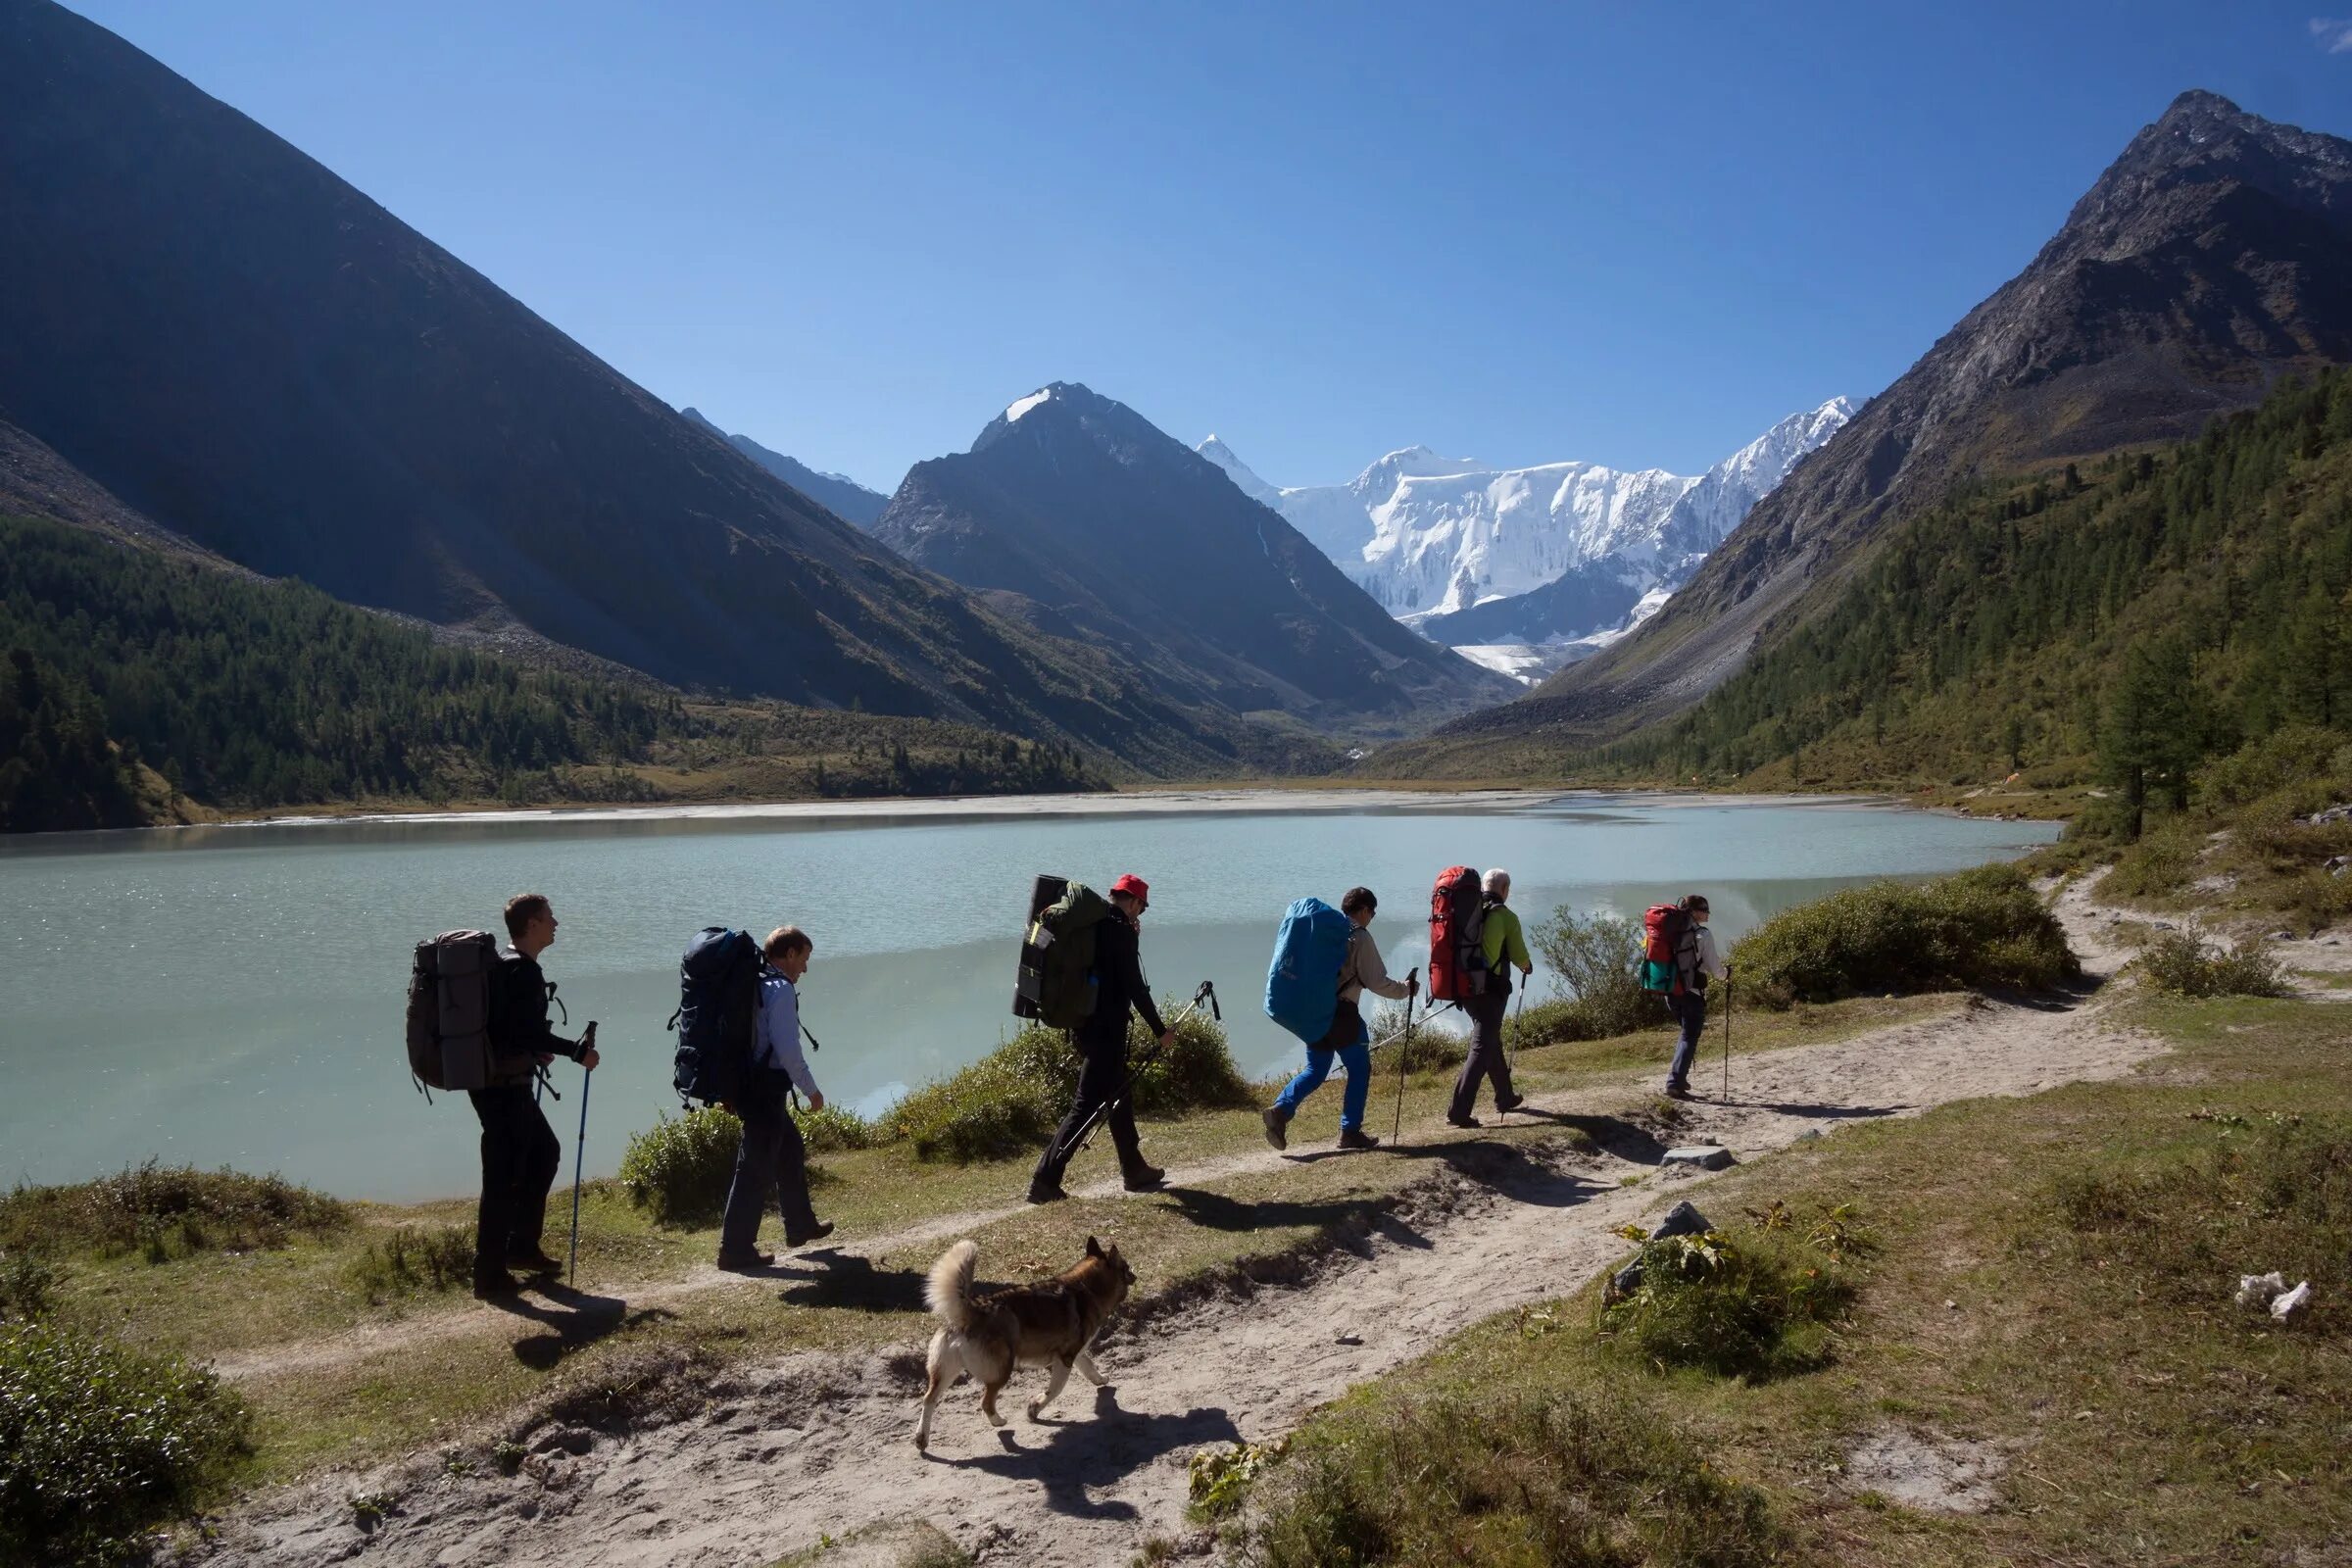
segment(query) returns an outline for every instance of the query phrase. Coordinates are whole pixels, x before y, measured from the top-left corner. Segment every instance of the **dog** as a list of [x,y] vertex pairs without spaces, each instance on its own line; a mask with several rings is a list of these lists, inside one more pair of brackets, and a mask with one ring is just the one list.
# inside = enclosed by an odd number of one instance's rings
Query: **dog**
[[1136,1277],[1115,1245],[1106,1250],[1090,1235],[1082,1261],[1049,1282],[1005,1288],[976,1298],[973,1285],[978,1247],[969,1239],[956,1243],[931,1268],[925,1295],[930,1309],[944,1324],[931,1339],[927,1356],[928,1380],[913,1443],[926,1449],[933,1410],[946,1389],[962,1374],[983,1385],[982,1413],[998,1429],[1007,1424],[996,1407],[997,1396],[1018,1366],[1051,1366],[1049,1387],[1026,1406],[1033,1422],[1060,1393],[1073,1366],[1098,1388],[1106,1382],[1090,1351],[1111,1313],[1125,1301]]

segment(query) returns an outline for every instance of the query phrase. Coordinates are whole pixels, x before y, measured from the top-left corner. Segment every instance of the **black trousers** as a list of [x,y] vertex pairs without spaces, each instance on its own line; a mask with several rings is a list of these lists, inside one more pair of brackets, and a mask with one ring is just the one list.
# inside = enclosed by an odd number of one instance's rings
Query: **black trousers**
[[1489,990],[1463,1004],[1475,1026],[1469,1054],[1458,1075],[1448,1114],[1457,1120],[1472,1114],[1482,1079],[1491,1078],[1498,1107],[1514,1099],[1509,1067],[1503,1045],[1502,1030],[1510,1001],[1510,993]]
[[805,1144],[787,1108],[788,1075],[778,1070],[754,1070],[751,1084],[735,1103],[743,1129],[721,1225],[720,1253],[727,1257],[739,1257],[755,1250],[762,1210],[771,1193],[775,1195],[788,1245],[798,1245],[808,1238],[818,1223],[808,1195]]
[[482,1190],[477,1214],[475,1272],[478,1277],[502,1269],[510,1258],[540,1253],[549,1192],[561,1166],[561,1145],[524,1083],[467,1091],[481,1128]]
[[[1125,1030],[1079,1032],[1076,1043],[1082,1061],[1074,1104],[1060,1125],[1033,1174],[1033,1186],[1058,1185],[1071,1151],[1067,1147],[1098,1109],[1126,1084],[1128,1068]],[[1143,1164],[1139,1137],[1129,1098],[1123,1098],[1105,1118],[1122,1170],[1131,1170]]]

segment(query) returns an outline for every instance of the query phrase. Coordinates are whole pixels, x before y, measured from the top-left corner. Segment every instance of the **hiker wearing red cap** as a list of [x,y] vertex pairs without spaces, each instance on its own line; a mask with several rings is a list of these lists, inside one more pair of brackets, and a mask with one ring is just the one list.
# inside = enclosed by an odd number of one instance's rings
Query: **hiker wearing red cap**
[[1096,928],[1097,1000],[1093,1012],[1074,1034],[1082,1061],[1074,1103],[1034,1171],[1027,1200],[1033,1203],[1051,1202],[1066,1197],[1059,1183],[1073,1145],[1097,1110],[1115,1098],[1106,1119],[1128,1191],[1151,1191],[1163,1183],[1165,1172],[1145,1162],[1131,1108],[1121,1091],[1127,1085],[1127,1028],[1131,1006],[1165,1048],[1174,1045],[1174,1035],[1161,1020],[1141,970],[1139,919],[1149,905],[1150,889],[1144,880],[1130,873],[1113,882],[1108,899],[1114,913]]

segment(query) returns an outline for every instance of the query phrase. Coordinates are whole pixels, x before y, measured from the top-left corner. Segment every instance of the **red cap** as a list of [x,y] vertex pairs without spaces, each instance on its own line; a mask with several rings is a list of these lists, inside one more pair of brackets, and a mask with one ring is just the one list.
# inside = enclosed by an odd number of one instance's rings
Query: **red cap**
[[1125,894],[1133,897],[1141,904],[1149,906],[1149,885],[1141,878],[1129,873],[1121,875],[1113,884],[1110,891],[1114,894]]

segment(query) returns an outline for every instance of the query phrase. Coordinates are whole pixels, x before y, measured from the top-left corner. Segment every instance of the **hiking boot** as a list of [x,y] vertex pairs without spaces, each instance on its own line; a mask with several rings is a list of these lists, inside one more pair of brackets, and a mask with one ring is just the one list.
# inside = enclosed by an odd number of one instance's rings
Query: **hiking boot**
[[518,1295],[520,1288],[517,1282],[503,1269],[487,1273],[478,1273],[474,1276],[471,1294],[478,1299],[508,1298]]
[[1460,1130],[1479,1129],[1482,1125],[1480,1119],[1472,1115],[1450,1115],[1446,1117],[1447,1124]]
[[798,1248],[829,1237],[835,1229],[834,1222],[819,1221],[806,1234],[797,1237],[788,1235],[786,1239],[787,1248]]
[[1372,1150],[1378,1147],[1379,1139],[1358,1129],[1342,1129],[1336,1147],[1342,1150],[1354,1151]]
[[564,1272],[564,1264],[537,1250],[527,1252],[511,1253],[507,1260],[507,1269],[528,1275],[558,1274]]
[[1676,1085],[1670,1085],[1663,1092],[1664,1098],[1676,1101],[1690,1101],[1695,1098],[1686,1086]]
[[1123,1185],[1126,1191],[1136,1193],[1155,1191],[1164,1186],[1166,1173],[1163,1169],[1146,1164],[1141,1164],[1123,1173]]
[[775,1262],[775,1254],[755,1250],[741,1253],[720,1252],[716,1260],[716,1266],[719,1270],[729,1272],[746,1272],[770,1266]]
[[1271,1147],[1278,1151],[1287,1150],[1287,1126],[1293,1114],[1278,1105],[1265,1108],[1260,1114],[1265,1137]]
[[1515,1095],[1506,1101],[1497,1101],[1496,1109],[1498,1114],[1507,1114],[1517,1110],[1526,1103],[1526,1097],[1522,1095]]
[[1026,1196],[1027,1203],[1042,1205],[1064,1200],[1068,1196],[1057,1182],[1033,1182]]

